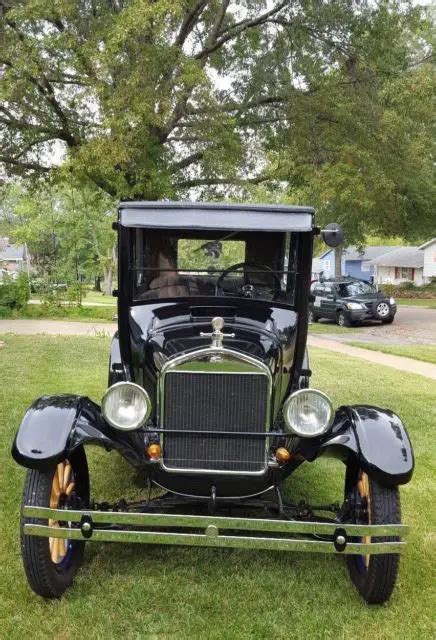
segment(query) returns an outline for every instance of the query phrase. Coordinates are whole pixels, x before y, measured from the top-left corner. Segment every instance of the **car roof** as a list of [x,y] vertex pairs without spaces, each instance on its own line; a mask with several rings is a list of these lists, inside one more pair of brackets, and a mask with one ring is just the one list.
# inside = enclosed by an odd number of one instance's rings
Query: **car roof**
[[334,277],[326,279],[324,279],[320,282],[324,283],[345,284],[351,283],[354,282],[367,282],[356,278],[344,276],[339,276],[341,277]]
[[242,231],[279,231],[283,232],[292,231],[308,232],[312,230],[314,210],[312,207],[275,204],[239,204],[222,202],[218,203],[188,202],[158,202],[136,201],[134,202],[122,202],[119,206],[119,221],[122,226],[158,229],[176,229]]

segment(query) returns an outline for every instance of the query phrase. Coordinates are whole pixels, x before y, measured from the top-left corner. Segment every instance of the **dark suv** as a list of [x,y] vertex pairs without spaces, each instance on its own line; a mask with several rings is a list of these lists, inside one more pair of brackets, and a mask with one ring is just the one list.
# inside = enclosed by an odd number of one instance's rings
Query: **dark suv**
[[378,320],[385,324],[393,323],[397,308],[395,298],[390,298],[379,292],[370,284],[364,281],[348,277],[341,277],[315,282],[311,285],[312,299],[310,303],[310,321],[316,322],[321,318],[325,318],[335,320],[339,326],[349,327],[355,324],[370,320]]

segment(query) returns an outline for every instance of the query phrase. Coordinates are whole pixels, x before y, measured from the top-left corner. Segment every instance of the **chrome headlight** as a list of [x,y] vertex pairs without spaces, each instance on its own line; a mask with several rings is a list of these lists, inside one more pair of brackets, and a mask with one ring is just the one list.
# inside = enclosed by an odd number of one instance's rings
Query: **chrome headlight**
[[326,432],[331,425],[334,413],[331,401],[324,393],[314,389],[302,389],[295,392],[288,398],[284,404],[283,411],[284,418],[286,425],[291,432],[302,437],[316,437]]
[[107,422],[113,427],[120,430],[135,430],[145,423],[150,414],[152,406],[150,398],[147,392],[140,386],[131,382],[119,382],[109,387],[102,400],[102,413]]
[[348,309],[353,310],[358,310],[365,308],[365,305],[364,305],[360,303],[352,302],[350,302],[346,305]]
[[396,303],[395,298],[391,297],[389,300],[390,305],[395,305]]

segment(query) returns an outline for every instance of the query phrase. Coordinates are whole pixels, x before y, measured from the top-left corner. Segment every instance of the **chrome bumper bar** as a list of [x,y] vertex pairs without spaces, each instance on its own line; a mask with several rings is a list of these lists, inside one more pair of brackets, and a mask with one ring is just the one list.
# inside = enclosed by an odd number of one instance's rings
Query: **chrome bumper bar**
[[[404,525],[363,525],[322,522],[186,515],[127,512],[96,511],[55,509],[26,505],[23,509],[23,517],[57,521],[55,526],[33,523],[24,523],[24,535],[81,540],[119,542],[126,542],[236,548],[356,554],[374,554],[397,553],[401,551],[405,543],[401,541],[388,541],[364,543],[357,540],[365,536],[387,537],[407,535],[408,527]],[[160,527],[166,529],[177,528],[177,531],[159,531]],[[309,536],[323,536],[323,539],[314,539]],[[143,527],[146,529],[132,529],[132,527]],[[246,536],[238,532],[250,532]]]

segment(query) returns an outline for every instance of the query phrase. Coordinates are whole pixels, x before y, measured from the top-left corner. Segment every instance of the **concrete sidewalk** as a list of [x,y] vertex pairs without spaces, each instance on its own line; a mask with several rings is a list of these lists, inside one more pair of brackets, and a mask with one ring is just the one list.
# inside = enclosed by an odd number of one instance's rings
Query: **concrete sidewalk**
[[311,335],[308,338],[308,346],[321,348],[353,357],[358,358],[377,364],[390,367],[401,371],[414,374],[419,375],[436,380],[436,365],[406,357],[398,356],[370,350],[345,344],[340,342]]

